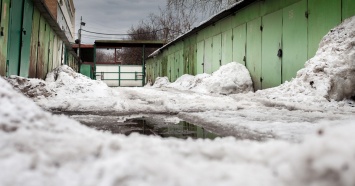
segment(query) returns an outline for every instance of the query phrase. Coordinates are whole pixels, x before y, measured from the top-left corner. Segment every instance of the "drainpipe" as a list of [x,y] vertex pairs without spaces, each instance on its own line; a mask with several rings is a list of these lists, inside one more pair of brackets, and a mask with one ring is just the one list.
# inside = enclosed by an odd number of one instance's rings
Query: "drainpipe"
[[81,62],[82,62],[81,57],[81,36],[82,26],[85,26],[86,23],[82,21],[82,17],[81,15],[80,26],[80,27],[78,35],[79,38],[78,51],[77,51],[79,59],[78,66],[79,70],[78,68],[78,71],[80,74]]

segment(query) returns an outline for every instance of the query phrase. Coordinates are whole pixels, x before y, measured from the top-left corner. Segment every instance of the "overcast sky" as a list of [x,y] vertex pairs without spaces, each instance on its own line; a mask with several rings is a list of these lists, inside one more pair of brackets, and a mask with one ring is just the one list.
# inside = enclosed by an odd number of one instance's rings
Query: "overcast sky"
[[[121,33],[126,34],[129,28],[133,25],[137,25],[140,21],[146,17],[151,13],[159,13],[159,6],[164,8],[166,0],[74,0],[76,11],[76,22],[75,33],[77,33],[80,25],[80,18],[82,15],[83,21],[87,24],[82,28],[89,31],[104,33],[121,34]],[[94,43],[95,37],[91,33],[82,32],[82,43]],[[115,39],[108,36],[100,36],[100,38],[95,39]],[[75,38],[77,38],[77,34],[76,34]]]

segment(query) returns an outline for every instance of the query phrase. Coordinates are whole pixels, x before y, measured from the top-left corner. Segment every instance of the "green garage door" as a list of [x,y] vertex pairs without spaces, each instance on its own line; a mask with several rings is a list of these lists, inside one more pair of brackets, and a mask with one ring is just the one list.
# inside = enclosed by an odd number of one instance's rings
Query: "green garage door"
[[174,55],[174,68],[175,66],[174,70],[173,68],[174,72],[173,80],[174,82],[177,78],[179,74],[179,57],[178,52],[175,52]]
[[342,0],[342,20],[343,20],[350,17],[355,15],[355,0]]
[[188,48],[188,50],[185,50],[189,53],[184,53],[184,55],[188,55],[183,57],[187,60],[185,61],[186,65],[185,74],[191,74],[191,75],[195,73],[194,70],[194,61],[196,61],[195,57],[196,45],[190,45]]
[[210,74],[212,73],[212,69],[213,53],[213,38],[211,37],[205,40],[204,60],[204,73],[208,73]]
[[243,24],[233,29],[233,61],[235,61],[244,65],[246,65],[245,61],[246,55],[246,24]]
[[264,16],[262,20],[263,24],[262,37],[262,79],[263,77],[262,84],[263,89],[277,86],[281,84],[281,56],[278,56],[279,49],[282,49],[282,10]]
[[8,75],[19,75],[20,63],[21,38],[22,32],[22,26],[23,0],[14,0],[16,1],[11,1],[9,29],[8,48],[8,64],[9,62],[8,71]]
[[261,23],[261,18],[257,18],[257,19],[251,21],[247,23],[247,43],[246,56],[247,54],[246,61],[246,66],[248,69],[250,73],[253,82],[254,88],[254,90],[258,90],[261,89],[261,80],[260,82],[261,76],[261,33],[260,29]]
[[197,72],[195,73],[199,74],[202,74],[204,71],[204,50],[205,46],[204,45],[204,41],[201,41],[197,43],[197,55],[196,66]]
[[231,29],[227,31],[222,33],[222,56],[221,54],[222,65],[224,65],[228,63],[232,62],[233,58],[233,34],[232,29]]
[[176,70],[176,79],[183,75],[184,71],[183,53],[183,50],[180,50],[175,53],[176,67],[175,66]]
[[319,46],[321,39],[326,35],[329,30],[337,25],[341,22],[341,0],[326,0],[326,4],[324,0],[308,0],[309,15],[308,32],[308,58],[312,58],[315,54]]
[[25,77],[29,77],[30,58],[31,46],[32,25],[33,6],[33,4],[32,0],[25,0],[24,3],[24,11],[23,22],[22,27],[23,25],[22,36],[22,41],[20,69],[20,76]]
[[213,49],[212,47],[213,52],[212,71],[213,72],[217,71],[221,65],[222,64],[221,59],[222,42],[221,34],[220,34],[213,37]]
[[171,82],[175,81],[175,71],[177,67],[175,65],[175,56],[173,52],[171,55],[170,53],[170,61],[169,59],[170,65],[170,80]]
[[307,0],[302,0],[304,1],[299,2],[288,7],[283,10],[283,42],[282,73],[282,82],[288,81],[295,77],[298,70],[304,67],[304,65],[307,60],[307,43],[307,19],[305,15],[307,8]]

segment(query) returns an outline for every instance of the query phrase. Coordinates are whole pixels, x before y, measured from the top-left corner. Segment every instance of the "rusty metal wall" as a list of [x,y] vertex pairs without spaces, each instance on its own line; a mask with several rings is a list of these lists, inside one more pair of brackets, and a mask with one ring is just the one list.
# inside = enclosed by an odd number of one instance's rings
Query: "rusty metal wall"
[[41,16],[40,19],[39,23],[38,38],[38,46],[37,53],[36,78],[41,78],[41,79],[45,77],[44,71],[45,67],[46,60],[46,56],[44,48],[45,48],[45,31],[46,23],[44,17]]
[[0,9],[1,7],[0,14],[0,58],[0,76],[5,76],[6,74],[7,54],[7,50],[8,30],[4,28],[8,28],[9,22],[9,8],[10,0],[1,0],[1,2]]
[[38,9],[36,8],[34,8],[33,17],[32,29],[31,42],[30,62],[29,73],[29,77],[32,78],[36,78],[37,76],[37,64],[38,56],[39,38],[39,29],[40,17],[40,13]]
[[[24,77],[37,78],[44,79],[49,71],[63,64],[64,60],[64,53],[65,47],[64,43],[51,27],[47,21],[36,6],[33,6],[32,1],[30,0],[13,1],[14,5],[10,7],[11,0],[0,0],[0,76],[15,75],[20,75]],[[67,56],[68,65],[77,70],[77,65],[76,58],[72,53],[68,53]],[[16,47],[22,45],[20,52],[14,52],[8,47]],[[10,14],[12,10],[14,17],[12,27],[10,24]],[[19,36],[20,40],[11,39],[10,31],[13,31],[12,36]],[[11,65],[11,73],[7,72],[9,68],[8,65]],[[20,5],[24,7],[21,14],[20,8],[21,9]],[[21,32],[14,31],[20,27]],[[11,40],[16,42],[10,42],[9,37]],[[23,21],[16,21],[18,17],[18,19]]]
[[51,71],[53,68],[53,51],[55,50],[54,45],[54,38],[55,34],[53,30],[51,28],[49,31],[49,39],[48,43],[49,41],[48,47],[49,45],[48,50],[48,65],[47,72]]

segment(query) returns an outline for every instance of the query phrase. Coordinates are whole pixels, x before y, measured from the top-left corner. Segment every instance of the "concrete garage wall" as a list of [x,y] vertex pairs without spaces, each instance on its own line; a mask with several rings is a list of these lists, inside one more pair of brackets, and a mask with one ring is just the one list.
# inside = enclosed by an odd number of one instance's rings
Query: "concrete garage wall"
[[355,15],[355,0],[261,0],[244,0],[243,2],[215,16],[190,32],[161,48],[157,54],[151,55],[147,62],[147,78],[154,82],[155,78],[161,76],[167,76],[170,81],[174,81],[183,74],[192,74],[211,73],[217,70],[220,66],[232,61],[238,62],[246,66],[250,72],[254,85],[255,90],[263,89],[276,86],[295,77],[298,70],[302,68],[307,60],[313,57],[323,36],[332,28],[341,23],[342,20]]

